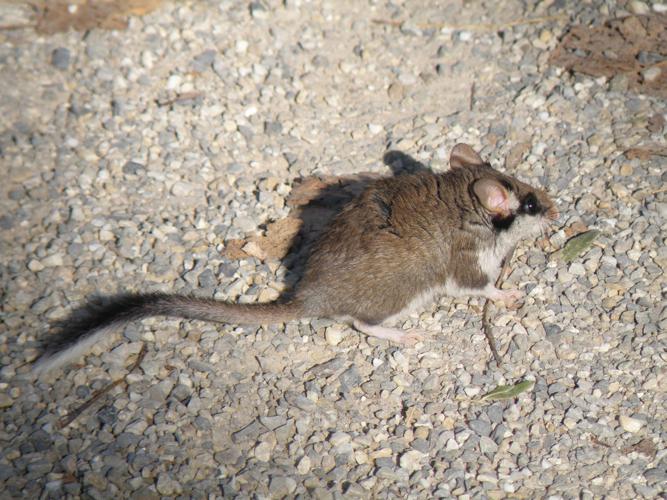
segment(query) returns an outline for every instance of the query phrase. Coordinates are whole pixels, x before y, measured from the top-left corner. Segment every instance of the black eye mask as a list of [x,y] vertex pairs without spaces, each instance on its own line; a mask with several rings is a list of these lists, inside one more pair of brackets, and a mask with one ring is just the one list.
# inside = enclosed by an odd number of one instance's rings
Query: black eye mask
[[534,194],[530,193],[525,196],[521,204],[519,211],[526,214],[531,215],[536,215],[542,212],[542,207],[537,199]]

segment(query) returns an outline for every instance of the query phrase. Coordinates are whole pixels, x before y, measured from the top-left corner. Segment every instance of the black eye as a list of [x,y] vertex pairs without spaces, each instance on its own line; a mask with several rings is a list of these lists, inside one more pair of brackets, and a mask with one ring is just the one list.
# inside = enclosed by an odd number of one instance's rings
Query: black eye
[[539,202],[533,194],[528,194],[524,199],[522,205],[522,211],[530,215],[535,215],[541,211],[541,208]]

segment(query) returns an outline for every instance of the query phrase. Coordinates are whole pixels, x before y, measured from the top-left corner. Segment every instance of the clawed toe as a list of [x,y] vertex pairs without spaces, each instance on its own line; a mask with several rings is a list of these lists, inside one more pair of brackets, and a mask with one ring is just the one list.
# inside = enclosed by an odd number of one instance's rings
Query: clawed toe
[[521,291],[517,290],[513,290],[508,292],[507,296],[503,302],[508,309],[516,309],[520,307],[523,300],[524,295]]
[[525,294],[520,290],[495,290],[494,294],[488,298],[494,301],[501,302],[509,309],[518,309],[521,305]]
[[426,337],[430,336],[427,331],[416,328],[402,331],[401,339],[398,341],[403,344],[411,346],[415,344],[420,341],[423,341]]

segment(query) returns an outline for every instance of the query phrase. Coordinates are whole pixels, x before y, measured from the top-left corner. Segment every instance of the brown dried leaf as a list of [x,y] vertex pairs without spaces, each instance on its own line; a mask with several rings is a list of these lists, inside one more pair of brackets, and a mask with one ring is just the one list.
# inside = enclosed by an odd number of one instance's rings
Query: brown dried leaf
[[265,236],[256,236],[251,239],[249,244],[253,244],[257,245],[266,258],[281,259],[286,256],[294,239],[298,233],[302,225],[302,221],[293,216],[289,216],[271,223],[267,227]]
[[641,148],[631,148],[624,152],[625,157],[630,160],[635,159],[639,159],[643,161],[649,160],[653,156],[667,156],[667,149],[655,147],[643,147]]
[[575,221],[569,226],[564,229],[565,236],[569,239],[573,236],[584,232],[588,230],[588,227],[584,223],[579,221]]
[[652,458],[656,456],[657,450],[655,444],[649,439],[646,438],[633,445],[624,448],[623,452],[627,454],[634,452],[640,453]]
[[299,232],[303,229],[303,235],[312,237],[320,232],[343,205],[357,197],[370,181],[382,177],[378,174],[365,172],[351,176],[341,177],[331,176],[309,177],[299,180],[293,188],[287,200],[287,205],[292,207],[292,215],[268,224],[265,234],[254,236],[241,240],[229,240],[222,254],[231,259],[240,259],[252,256],[263,260],[267,258],[281,259],[286,256]]
[[233,239],[225,241],[225,247],[222,253],[224,256],[230,259],[243,259],[248,257],[248,254],[242,249],[246,245],[246,241],[242,239]]
[[[596,77],[602,76],[609,77],[623,74],[627,77],[629,87],[639,92],[667,98],[667,15],[651,14],[651,16],[633,16],[607,21],[603,26],[591,27],[581,25],[573,26],[550,55],[550,64]],[[648,54],[652,57],[642,63],[640,53]]]
[[329,185],[319,177],[312,176],[299,180],[297,184],[292,189],[286,203],[288,206],[295,207],[302,206],[307,204],[319,196],[323,189]]
[[242,250],[247,254],[252,257],[258,258],[263,261],[267,258],[267,254],[263,249],[256,241],[251,240],[243,246]]
[[41,33],[49,34],[71,30],[86,31],[94,28],[118,30],[127,28],[127,16],[134,15],[140,16],[146,14],[158,7],[162,0],[47,0],[49,1],[36,2],[37,16],[36,30]]

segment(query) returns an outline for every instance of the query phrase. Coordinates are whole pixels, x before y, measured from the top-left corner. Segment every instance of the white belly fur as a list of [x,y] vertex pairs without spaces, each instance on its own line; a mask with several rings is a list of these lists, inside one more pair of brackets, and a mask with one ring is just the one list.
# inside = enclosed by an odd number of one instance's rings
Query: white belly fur
[[500,273],[502,261],[513,245],[508,238],[500,237],[497,241],[495,246],[489,246],[479,251],[478,258],[478,262],[481,270],[488,277],[488,284],[484,288],[476,289],[459,286],[448,278],[444,285],[431,288],[420,294],[411,301],[408,306],[398,313],[386,319],[382,324],[390,324],[399,318],[404,317],[412,313],[423,309],[425,305],[431,303],[436,296],[445,295],[454,297],[469,296],[483,296],[488,297],[491,291],[495,289],[495,283]]

